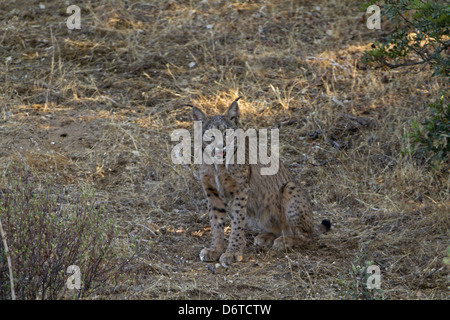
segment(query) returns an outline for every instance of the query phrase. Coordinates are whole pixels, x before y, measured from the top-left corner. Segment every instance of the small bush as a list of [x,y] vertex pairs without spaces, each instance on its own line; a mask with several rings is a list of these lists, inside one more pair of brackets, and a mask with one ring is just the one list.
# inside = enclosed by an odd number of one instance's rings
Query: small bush
[[366,9],[369,5],[378,4],[381,6],[381,15],[387,19],[392,25],[394,30],[384,42],[376,42],[372,44],[372,49],[365,51],[362,62],[375,67],[385,67],[394,68],[424,64],[431,64],[434,68],[433,75],[437,75],[448,77],[450,72],[450,60],[448,56],[447,50],[450,46],[449,32],[450,30],[450,8],[445,1],[391,0],[383,1],[382,5],[380,1],[370,0],[361,9]]
[[361,300],[384,300],[385,298],[383,290],[374,288],[372,289],[368,288],[368,283],[370,275],[367,271],[369,266],[373,265],[373,261],[367,260],[363,257],[358,256],[355,260],[347,274],[339,274],[337,282],[344,299]]
[[446,250],[446,255],[443,259],[443,263],[447,265],[450,265],[450,246],[448,246]]
[[[10,253],[14,278],[15,293],[18,299],[48,299],[77,298],[91,294],[95,289],[99,288],[117,275],[120,268],[113,246],[116,238],[116,230],[112,222],[105,217],[105,210],[95,205],[92,195],[86,192],[75,196],[76,203],[70,204],[63,190],[54,190],[49,182],[41,184],[27,172],[7,174],[8,188],[0,191],[0,215]],[[0,243],[0,299],[10,299],[10,286],[8,268],[3,245]],[[70,275],[65,272],[70,265],[79,266],[81,274],[81,288],[77,290],[67,290],[66,283]]]
[[414,121],[412,123],[412,131],[409,136],[414,152],[419,156],[428,158],[428,154],[430,154],[429,158],[431,163],[449,162],[450,146],[450,103],[444,103],[444,91],[437,102],[431,103],[429,104],[430,116],[421,123]]
[[[373,67],[395,68],[426,64],[433,66],[433,76],[440,76],[448,85],[450,72],[450,61],[449,57],[450,41],[450,7],[446,1],[421,1],[415,0],[387,1],[381,2],[374,0],[370,0],[362,8],[366,8],[370,5],[377,4],[381,6],[381,15],[391,23],[393,30],[384,42],[376,42],[372,44],[372,49],[365,51],[361,62]],[[440,163],[448,162],[450,129],[450,105],[445,95],[445,89],[439,97],[437,102],[428,104],[429,113],[423,122],[412,121],[412,131],[407,134],[412,146],[411,150],[404,150],[431,161],[432,167],[437,167]]]

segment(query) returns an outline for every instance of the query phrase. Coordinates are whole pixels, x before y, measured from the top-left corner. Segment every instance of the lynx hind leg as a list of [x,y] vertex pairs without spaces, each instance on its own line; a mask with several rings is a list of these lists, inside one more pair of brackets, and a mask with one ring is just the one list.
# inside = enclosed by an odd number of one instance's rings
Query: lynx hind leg
[[267,232],[266,233],[262,233],[255,237],[254,243],[256,246],[265,247],[271,247],[273,244],[277,236],[273,233]]
[[313,227],[312,210],[310,200],[300,187],[293,182],[287,183],[282,192],[282,199],[281,204],[286,220],[286,229],[282,231],[284,234],[276,239],[275,240],[273,246],[274,249],[279,250],[296,246],[308,245],[312,241]]
[[301,246],[309,245],[311,242],[311,238],[303,235],[301,234],[297,234],[293,236],[281,236],[276,239],[273,243],[272,249],[279,251],[282,251],[286,249],[290,249],[294,247]]

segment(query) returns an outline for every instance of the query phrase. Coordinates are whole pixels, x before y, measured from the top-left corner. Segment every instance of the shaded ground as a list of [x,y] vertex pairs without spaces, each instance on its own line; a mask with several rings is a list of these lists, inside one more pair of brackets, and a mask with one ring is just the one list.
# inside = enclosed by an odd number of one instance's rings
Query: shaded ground
[[[105,205],[122,232],[116,248],[125,256],[131,254],[137,242],[142,252],[131,262],[119,283],[100,291],[93,297],[104,299],[336,299],[344,298],[448,299],[449,269],[442,262],[449,239],[449,171],[432,172],[403,152],[408,143],[403,138],[411,119],[423,119],[426,103],[437,94],[442,86],[426,67],[404,70],[366,70],[357,68],[358,60],[373,41],[382,39],[388,30],[369,31],[355,1],[153,1],[149,4],[132,1],[103,0],[81,5],[81,30],[68,30],[66,7],[61,1],[17,1],[0,3],[0,169],[3,175],[14,165],[23,165],[40,177],[49,173],[62,188],[93,188],[98,201]],[[316,221],[327,218],[333,222],[332,230],[311,247],[284,253],[258,249],[251,245],[254,233],[248,231],[244,261],[226,270],[199,261],[198,253],[209,241],[206,200],[195,177],[197,168],[172,164],[170,133],[177,128],[191,128],[190,108],[180,107],[187,103],[197,105],[208,113],[223,112],[230,102],[242,94],[242,125],[246,128],[280,128],[282,158],[313,198]],[[369,261],[380,267],[382,279],[381,292],[364,289],[356,269]]]

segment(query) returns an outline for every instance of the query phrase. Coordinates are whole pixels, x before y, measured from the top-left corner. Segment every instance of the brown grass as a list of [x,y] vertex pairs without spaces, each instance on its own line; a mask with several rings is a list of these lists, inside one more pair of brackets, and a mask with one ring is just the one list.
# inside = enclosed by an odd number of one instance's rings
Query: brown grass
[[[37,175],[51,174],[61,186],[92,187],[122,230],[122,245],[116,249],[126,255],[133,251],[131,238],[136,239],[144,251],[130,266],[121,283],[106,289],[100,299],[344,299],[361,297],[351,273],[352,267],[371,260],[381,268],[383,296],[389,299],[448,299],[449,268],[442,263],[449,240],[449,171],[432,172],[401,152],[408,142],[402,138],[413,119],[424,119],[426,105],[443,86],[426,67],[391,70],[359,70],[356,62],[373,41],[383,38],[388,30],[372,31],[367,29],[357,1],[181,1],[157,0],[147,4],[135,1],[103,0],[81,5],[82,30],[67,30],[65,6],[62,1],[46,1],[44,10],[38,6],[41,1],[20,1],[0,3],[0,171],[4,174],[14,164],[26,165]],[[317,220],[328,217],[333,223],[332,231],[311,248],[283,253],[247,246],[244,261],[224,270],[199,261],[198,253],[209,241],[206,200],[195,177],[197,168],[174,165],[170,159],[170,133],[177,128],[191,128],[190,108],[180,107],[187,103],[197,105],[210,114],[223,111],[239,94],[244,97],[241,101],[243,127],[259,128],[280,127],[281,151],[284,160],[312,196]],[[250,245],[255,234],[249,230],[247,239]]]

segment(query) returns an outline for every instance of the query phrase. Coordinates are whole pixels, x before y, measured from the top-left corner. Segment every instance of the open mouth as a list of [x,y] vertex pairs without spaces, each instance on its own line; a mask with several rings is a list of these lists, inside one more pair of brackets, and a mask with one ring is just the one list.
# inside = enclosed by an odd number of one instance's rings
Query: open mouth
[[224,160],[226,156],[226,148],[215,148],[214,151],[214,157],[218,160]]

